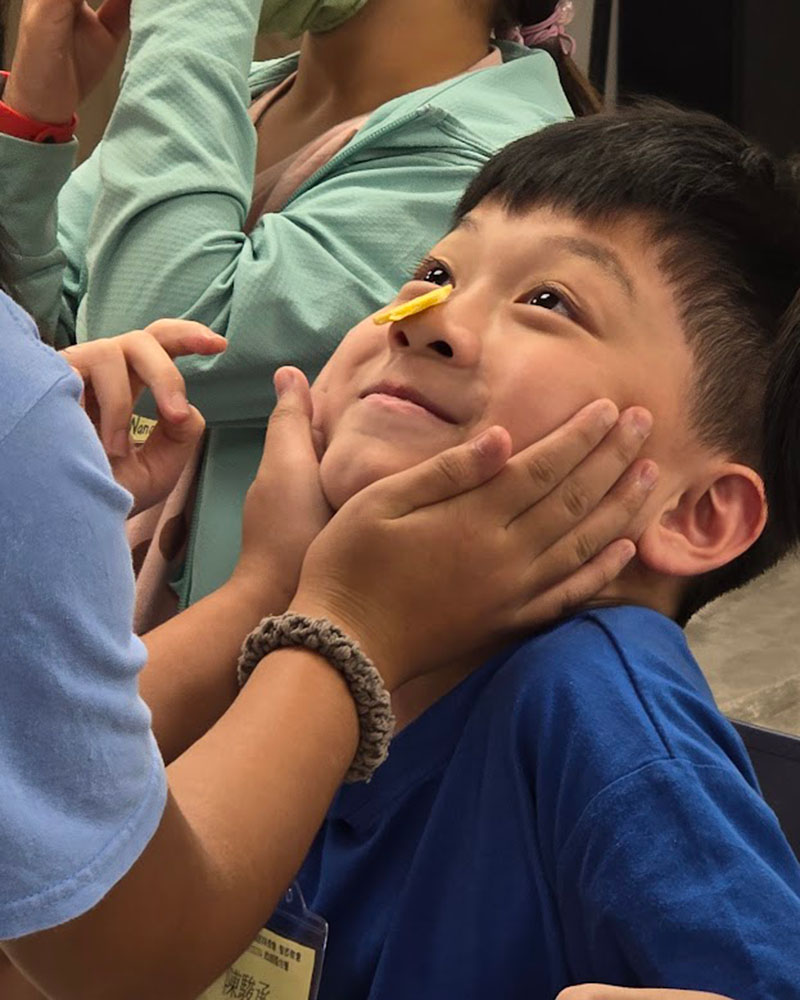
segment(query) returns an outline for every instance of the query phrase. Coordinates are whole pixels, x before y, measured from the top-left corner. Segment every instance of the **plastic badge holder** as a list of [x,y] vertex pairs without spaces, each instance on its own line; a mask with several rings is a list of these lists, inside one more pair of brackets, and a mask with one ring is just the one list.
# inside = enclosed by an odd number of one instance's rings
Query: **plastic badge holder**
[[267,924],[244,954],[203,994],[200,1000],[317,1000],[329,927],[324,919],[307,908],[299,886],[296,882],[287,892]]

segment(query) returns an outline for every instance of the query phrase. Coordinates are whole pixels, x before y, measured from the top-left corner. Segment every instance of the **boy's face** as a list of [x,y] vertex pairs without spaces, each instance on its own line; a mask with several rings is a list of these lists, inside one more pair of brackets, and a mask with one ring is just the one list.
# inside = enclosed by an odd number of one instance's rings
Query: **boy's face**
[[440,284],[452,283],[455,291],[445,303],[390,326],[376,326],[369,317],[350,331],[313,386],[315,425],[325,447],[320,470],[326,495],[334,508],[377,479],[405,469],[498,423],[509,430],[515,452],[549,433],[589,401],[608,396],[621,408],[635,404],[649,408],[655,427],[646,452],[660,463],[659,492],[680,487],[680,477],[703,454],[689,427],[687,397],[692,365],[672,291],[658,269],[656,252],[644,224],[633,218],[600,227],[546,208],[515,216],[487,201],[438,244],[396,301],[408,300]]

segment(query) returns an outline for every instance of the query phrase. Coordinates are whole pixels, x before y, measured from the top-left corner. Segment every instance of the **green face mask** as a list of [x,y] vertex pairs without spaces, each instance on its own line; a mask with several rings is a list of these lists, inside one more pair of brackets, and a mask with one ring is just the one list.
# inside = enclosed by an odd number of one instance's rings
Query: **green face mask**
[[306,31],[317,32],[329,31],[339,26],[355,14],[363,7],[367,0],[264,0],[259,23],[260,32],[278,33],[290,38],[297,37]]

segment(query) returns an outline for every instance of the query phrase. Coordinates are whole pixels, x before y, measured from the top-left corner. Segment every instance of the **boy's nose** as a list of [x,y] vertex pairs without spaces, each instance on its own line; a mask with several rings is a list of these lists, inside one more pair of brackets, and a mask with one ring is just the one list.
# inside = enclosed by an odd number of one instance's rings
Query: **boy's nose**
[[453,309],[451,304],[439,306],[426,312],[392,324],[387,331],[391,350],[400,353],[415,353],[440,358],[445,362],[461,367],[468,367],[477,363],[481,352],[481,341],[472,324],[466,323]]

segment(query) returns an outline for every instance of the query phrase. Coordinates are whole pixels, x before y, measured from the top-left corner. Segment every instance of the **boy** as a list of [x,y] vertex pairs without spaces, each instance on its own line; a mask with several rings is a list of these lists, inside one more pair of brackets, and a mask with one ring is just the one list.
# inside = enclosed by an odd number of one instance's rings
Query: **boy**
[[[800,522],[800,328],[800,207],[790,176],[728,126],[705,116],[652,107],[556,125],[510,146],[489,163],[464,195],[455,228],[420,266],[400,301],[442,284],[455,286],[447,302],[384,328],[367,319],[349,333],[315,385],[315,422],[324,448],[320,475],[329,501],[337,509],[360,488],[499,423],[508,428],[516,450],[547,433],[584,402],[607,395],[620,406],[644,405],[655,417],[646,453],[659,464],[659,477],[638,527],[638,557],[589,609],[496,655],[469,677],[467,663],[403,687],[393,700],[399,728],[389,759],[370,783],[343,787],[298,877],[309,906],[330,922],[321,998],[551,998],[567,984],[586,982],[701,988],[745,1000],[800,998],[800,868],[762,798],[742,744],[717,708],[679,628],[707,600],[758,575],[797,542]],[[629,432],[648,435],[647,421]]]

